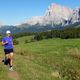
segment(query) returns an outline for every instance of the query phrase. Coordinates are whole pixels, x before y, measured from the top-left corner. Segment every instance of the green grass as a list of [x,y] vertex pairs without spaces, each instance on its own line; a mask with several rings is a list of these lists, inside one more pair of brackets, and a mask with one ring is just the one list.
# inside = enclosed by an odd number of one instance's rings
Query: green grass
[[[28,37],[22,37],[24,38],[18,38],[20,45],[19,43],[19,45],[15,45],[14,50],[15,48],[14,59],[14,68],[18,73],[21,80],[80,80],[80,39],[66,39],[68,40],[62,39],[49,39],[36,42],[33,42],[24,44],[24,42],[26,38],[28,39]],[[5,80],[5,76],[7,75],[8,71],[7,72],[7,67],[2,64],[0,66],[0,80]],[[1,52],[0,57],[4,56],[2,55],[3,53],[1,45],[0,48],[0,54]],[[10,80],[12,79],[8,79],[10,78],[8,77],[7,76],[8,80]],[[55,76],[56,75],[58,76]]]
[[15,39],[19,41],[19,44],[25,44],[25,40],[28,40],[30,43],[31,38],[33,38],[33,36],[25,36],[27,37],[23,36],[25,37]]

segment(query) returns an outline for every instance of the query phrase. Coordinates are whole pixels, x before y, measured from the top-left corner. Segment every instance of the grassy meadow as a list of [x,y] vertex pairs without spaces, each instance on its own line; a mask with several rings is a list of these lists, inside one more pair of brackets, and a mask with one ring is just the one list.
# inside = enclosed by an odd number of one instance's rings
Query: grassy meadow
[[[6,66],[2,63],[0,63],[0,80],[80,80],[80,39],[54,39],[56,38],[52,39],[46,39],[39,41],[35,42],[25,43],[26,38],[27,39],[29,39],[32,37],[30,36],[31,37],[26,37],[18,38],[17,40],[19,41],[19,45],[15,45],[14,48],[14,70],[18,73],[19,79],[14,79],[9,77],[11,76],[8,76],[9,70],[8,72],[8,67]],[[3,58],[4,54],[3,53],[3,49],[1,45],[0,48],[0,59]]]

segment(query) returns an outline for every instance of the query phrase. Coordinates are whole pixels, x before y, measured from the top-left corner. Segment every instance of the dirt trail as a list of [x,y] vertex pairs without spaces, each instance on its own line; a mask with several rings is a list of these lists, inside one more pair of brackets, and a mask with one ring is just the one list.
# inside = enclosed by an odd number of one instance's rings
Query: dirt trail
[[[13,80],[20,80],[19,73],[18,75],[17,71],[9,71],[8,73],[8,77],[9,77]],[[4,59],[0,57],[0,63],[2,63],[2,59]]]
[[15,71],[10,71],[9,70],[8,75],[12,80],[20,80],[18,73]]

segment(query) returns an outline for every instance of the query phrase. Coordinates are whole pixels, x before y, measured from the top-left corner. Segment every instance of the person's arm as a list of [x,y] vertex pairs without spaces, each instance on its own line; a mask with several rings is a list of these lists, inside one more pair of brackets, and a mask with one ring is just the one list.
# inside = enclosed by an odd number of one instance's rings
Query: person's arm
[[2,40],[2,46],[6,45],[8,42],[3,42]]
[[13,48],[14,46],[13,41],[12,43]]
[[13,37],[12,39],[12,45],[14,48]]
[[2,42],[2,46],[3,46],[5,45],[9,43],[7,42],[6,42],[4,38],[3,37],[1,44]]
[[2,43],[1,41],[3,47],[5,44],[2,40]]

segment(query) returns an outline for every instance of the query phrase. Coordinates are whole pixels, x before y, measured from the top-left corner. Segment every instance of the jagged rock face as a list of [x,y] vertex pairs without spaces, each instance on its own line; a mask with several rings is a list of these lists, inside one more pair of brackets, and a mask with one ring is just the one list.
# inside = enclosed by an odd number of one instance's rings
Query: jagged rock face
[[38,23],[38,24],[42,25],[46,25],[51,24],[52,26],[59,25],[63,25],[64,26],[65,25],[72,24],[76,22],[80,21],[80,8],[73,10],[69,8],[62,6],[61,6],[57,4],[51,4],[46,11],[44,15],[45,16],[38,16],[34,17],[29,20],[28,19],[25,23],[29,24],[30,25],[34,25]]
[[52,22],[54,24],[64,24],[66,20],[67,21],[70,20],[72,16],[73,11],[70,9],[66,7],[62,7],[62,6],[55,4],[51,4],[53,5],[49,6],[48,10],[47,10],[44,18],[45,20],[45,22]]
[[29,20],[26,21],[28,22],[24,22],[31,25],[34,25],[38,23],[41,24],[43,24],[43,17],[39,16],[35,16],[37,17],[34,17]]
[[80,21],[80,9],[79,8],[75,10],[73,10],[72,22],[74,23]]
[[79,22],[80,20],[80,7],[79,9],[79,13],[78,11],[79,17]]
[[73,10],[69,8],[61,6],[56,4],[53,4],[47,8],[49,9],[47,10],[45,15],[44,20],[46,23],[46,24],[49,23],[47,24],[52,23],[52,25],[58,24],[57,25],[59,24],[64,25],[72,24],[76,22],[79,22],[80,20],[80,8]]

